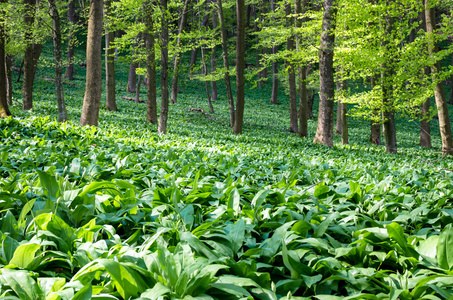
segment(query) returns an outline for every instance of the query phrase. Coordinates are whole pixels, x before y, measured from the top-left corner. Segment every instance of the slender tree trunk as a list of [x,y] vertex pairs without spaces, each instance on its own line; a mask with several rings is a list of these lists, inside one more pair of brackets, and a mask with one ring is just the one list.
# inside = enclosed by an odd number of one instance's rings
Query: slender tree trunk
[[154,124],[158,124],[157,113],[157,104],[156,77],[155,49],[155,47],[153,22],[152,18],[153,14],[153,10],[151,5],[149,1],[143,3],[143,8],[145,12],[145,25],[147,29],[145,32],[145,42],[147,57],[147,122]]
[[420,132],[420,146],[427,148],[431,148],[432,147],[431,140],[431,130],[429,116],[430,118],[430,99],[428,98],[421,106],[421,111]]
[[[277,60],[274,59],[272,62],[272,89],[271,100],[270,102],[277,105],[278,103],[278,64]],[[272,53],[275,57],[278,51],[278,47],[273,45],[272,49]],[[275,13],[276,8],[275,1],[277,0],[271,0],[271,8]]]
[[244,76],[245,62],[245,23],[246,19],[245,12],[245,0],[236,0],[237,31],[236,54],[236,103],[235,120],[233,128],[233,134],[241,134],[243,126],[243,119],[245,100],[245,80]]
[[[452,75],[451,80],[452,84],[451,85],[450,91],[449,104],[453,105],[453,77]],[[453,54],[452,56],[452,63],[451,63],[453,67]]]
[[84,126],[87,125],[97,126],[98,124],[99,110],[101,97],[102,87],[102,38],[103,12],[103,0],[90,0],[88,28],[86,58],[86,85],[80,124]]
[[[347,112],[347,103],[338,102],[339,105],[340,115],[341,126],[340,126],[342,142],[342,146],[348,144],[348,133]],[[344,92],[346,88],[346,81],[342,80],[341,82],[340,80],[339,91]]]
[[[207,97],[211,115],[212,114],[214,113],[213,105],[212,104],[210,92],[209,85],[208,81],[204,81],[205,88],[207,96]],[[203,76],[207,77],[207,67],[205,59],[205,51],[204,46],[201,46],[202,62],[202,68]]]
[[24,18],[25,28],[25,33],[26,47],[24,57],[24,72],[23,89],[22,87],[23,95],[23,110],[29,110],[33,108],[32,96],[33,92],[34,74],[33,67],[34,57],[33,28],[35,17],[35,7],[36,3],[35,0],[24,0],[24,4],[26,5]]
[[318,143],[332,147],[333,145],[333,118],[335,89],[334,88],[333,66],[334,44],[335,38],[334,34],[336,9],[334,5],[334,0],[324,0],[324,8],[319,56],[320,88],[320,94],[318,121],[317,131],[315,136],[314,143]]
[[[307,96],[306,73],[306,64],[302,64],[298,66],[299,86],[299,137],[308,137],[308,120],[307,116],[308,102]],[[302,13],[306,11],[307,0],[295,0],[295,9],[296,15],[300,15]],[[301,37],[296,35],[296,51],[299,52],[301,51]],[[296,24],[296,28],[301,28],[303,20],[297,17]]]
[[[216,48],[214,45],[211,50],[211,58],[210,62],[211,66],[211,73],[214,73],[216,70]],[[212,100],[216,100],[218,99],[218,95],[216,81],[211,81]],[[217,16],[215,12],[212,13],[213,23],[213,29],[216,29],[218,25],[217,18]]]
[[64,122],[68,120],[67,112],[64,99],[63,82],[63,74],[61,46],[61,37],[60,18],[57,6],[56,5],[55,0],[48,0],[51,15],[53,23],[53,41],[55,69],[55,88],[56,96],[58,111],[58,122]]
[[67,14],[70,28],[68,43],[68,47],[67,60],[68,60],[66,70],[64,77],[65,78],[72,81],[74,78],[74,50],[75,34],[73,26],[75,25],[75,2],[76,1],[72,0],[68,3],[68,10]]
[[167,123],[169,104],[168,81],[168,22],[166,14],[167,10],[167,0],[161,0],[160,8],[162,13],[161,28],[161,86],[161,108],[158,127],[158,133],[162,134],[166,134],[167,130]]
[[223,15],[223,9],[221,0],[217,0],[217,8],[220,25],[220,31],[222,43],[222,54],[224,65],[226,71],[224,75],[226,91],[229,105],[230,117],[230,126],[233,127],[235,122],[235,111],[234,102],[231,85],[230,81],[229,68],[228,50],[227,39],[227,34],[225,29],[225,25]]
[[[118,111],[116,103],[116,93],[115,70],[115,65],[114,60],[115,50],[112,46],[114,43],[115,34],[112,25],[108,24],[105,30],[105,59],[106,81],[106,109],[110,111]],[[108,20],[108,23],[110,23],[111,13],[111,0],[105,0],[105,15]]]
[[[342,125],[341,116],[342,106],[341,102],[337,102],[336,120],[335,133],[337,134],[341,134],[342,130]],[[337,80],[336,85],[337,92],[340,92],[341,86],[341,82]]]
[[6,93],[7,101],[8,105],[12,105],[13,87],[12,69],[14,56],[12,55],[6,55],[5,58],[6,70],[7,78],[7,82]]
[[[298,133],[298,125],[297,102],[296,90],[295,73],[295,69],[291,61],[292,60],[287,60],[286,63],[288,72],[289,94],[290,101],[289,102],[290,124],[289,132],[294,133]],[[288,20],[287,26],[289,27],[294,26],[294,22],[293,17],[289,17],[292,12],[290,2],[288,2],[285,9],[286,11],[286,16]],[[294,37],[290,36],[287,40],[287,50],[289,53],[293,53],[295,49],[294,44]]]
[[[381,145],[381,123],[373,120],[371,122],[370,137],[369,141],[373,144],[377,145]],[[379,80],[377,75],[373,75],[371,78],[371,89],[372,89],[377,85],[377,81]],[[378,109],[374,109],[372,112],[373,116],[377,119],[380,115]]]
[[[260,70],[261,68],[260,57],[261,52],[261,48],[259,45],[259,43],[258,36],[256,36],[256,42],[255,42],[257,46],[256,47],[256,66],[257,70]],[[257,33],[258,33],[258,22],[260,22],[257,18],[257,9],[256,5],[254,5],[253,10],[254,28],[254,32]],[[258,89],[262,89],[262,85],[261,76],[262,75],[260,71],[257,71],[257,85]]]
[[[453,155],[453,142],[450,122],[449,117],[447,104],[442,84],[441,82],[437,82],[434,94],[437,108],[438,111],[439,125],[442,143],[442,151],[443,155]],[[431,0],[425,0],[425,13],[427,34],[429,35],[428,50],[430,56],[433,58],[438,50],[434,40],[434,29],[435,25],[434,13],[435,11]],[[436,75],[440,70],[440,65],[438,61],[431,69],[431,75],[435,81]]]
[[173,104],[177,103],[178,86],[178,82],[179,68],[181,60],[181,52],[179,49],[181,42],[181,35],[185,26],[186,21],[187,17],[187,8],[189,0],[185,0],[184,5],[182,11],[181,17],[178,30],[178,34],[176,42],[176,52],[174,60],[173,75],[171,89],[171,101]]
[[[140,88],[142,81],[142,77],[143,76],[139,75],[138,76],[136,91],[135,98],[135,102],[138,103],[140,102]],[[139,62],[138,64],[138,68],[142,67],[141,66]]]
[[[0,9],[0,117],[3,118],[10,116],[11,114],[8,106],[6,94],[7,94],[6,87],[6,79],[7,75],[6,75],[5,52],[5,46],[6,42],[5,33],[5,11]],[[0,4],[6,4],[8,0],[0,0]]]
[[137,74],[136,73],[137,64],[135,60],[136,44],[137,43],[133,43],[132,58],[131,64],[130,65],[128,79],[127,92],[130,93],[135,93],[136,91]]

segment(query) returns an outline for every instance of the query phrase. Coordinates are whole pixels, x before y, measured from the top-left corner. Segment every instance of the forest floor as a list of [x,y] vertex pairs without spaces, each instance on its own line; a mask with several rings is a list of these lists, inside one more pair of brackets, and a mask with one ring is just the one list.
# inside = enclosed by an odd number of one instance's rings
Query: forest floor
[[[2,247],[0,253],[0,297],[27,299],[87,299],[93,296],[105,299],[156,299],[160,296],[178,299],[241,299],[249,297],[263,299],[406,299],[447,299],[452,296],[453,240],[453,159],[440,154],[440,139],[436,120],[432,120],[433,150],[418,147],[419,123],[406,118],[397,118],[398,155],[385,154],[384,147],[369,144],[369,122],[354,118],[349,119],[350,145],[342,146],[338,135],[333,148],[313,144],[316,122],[309,120],[309,138],[302,139],[288,131],[289,123],[288,100],[282,88],[279,92],[280,105],[270,105],[270,82],[263,90],[247,88],[244,134],[235,136],[228,124],[228,106],[223,84],[219,83],[219,100],[213,101],[215,113],[208,116],[188,107],[209,111],[204,87],[199,81],[186,79],[176,105],[170,105],[167,135],[157,135],[157,125],[146,123],[146,104],[125,100],[128,68],[127,62],[117,62],[117,112],[101,110],[99,128],[82,127],[78,125],[83,100],[85,68],[77,67],[75,86],[65,85],[65,96],[70,122],[62,125],[54,121],[57,116],[53,82],[37,79],[35,83],[34,110],[22,112],[20,86],[16,86],[12,118],[0,121],[0,224]],[[37,77],[52,78],[51,49],[46,46]],[[140,99],[146,99],[146,90],[143,85]]]

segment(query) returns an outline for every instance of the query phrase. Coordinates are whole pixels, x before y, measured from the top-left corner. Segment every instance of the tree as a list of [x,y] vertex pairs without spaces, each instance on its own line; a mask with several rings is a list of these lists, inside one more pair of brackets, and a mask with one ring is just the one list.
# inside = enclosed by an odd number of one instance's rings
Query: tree
[[[289,100],[290,122],[290,127],[289,131],[292,133],[298,133],[298,125],[297,102],[296,90],[295,73],[295,68],[292,62],[290,57],[286,62],[288,73],[289,94],[290,102]],[[291,9],[291,5],[288,1],[285,8],[287,20],[287,28],[294,26],[294,19],[291,15],[292,11]],[[290,54],[290,55],[294,52],[295,48],[294,43],[294,37],[291,33],[287,40],[286,46],[287,50]]]
[[233,128],[233,134],[241,134],[243,126],[243,119],[245,100],[245,80],[244,76],[245,62],[245,27],[246,23],[245,8],[245,0],[236,0],[237,31],[236,54],[236,103],[235,120]]
[[[299,87],[299,137],[308,137],[308,103],[307,90],[306,75],[307,71],[306,62],[299,65],[298,69],[299,81],[298,79]],[[295,24],[296,28],[301,28],[302,24],[304,20],[300,18],[299,14],[305,13],[307,4],[307,0],[295,0],[295,9],[297,20]],[[301,36],[297,34],[296,39],[296,50],[298,53],[301,52]]]
[[65,78],[72,81],[73,80],[74,72],[74,45],[76,37],[74,29],[75,23],[75,2],[76,1],[72,0],[68,2],[68,8],[67,15],[69,23],[70,29],[68,42],[68,46],[67,59],[68,60],[66,69],[64,77]]
[[62,62],[61,45],[62,40],[61,37],[61,33],[60,16],[56,5],[55,0],[48,0],[53,27],[53,46],[55,69],[55,88],[57,104],[58,112],[58,122],[64,122],[68,120],[67,112],[64,99],[63,84]]
[[217,0],[217,9],[220,25],[221,42],[222,48],[222,56],[224,64],[224,67],[226,70],[224,74],[225,83],[228,101],[229,105],[230,119],[230,126],[233,127],[235,122],[235,109],[230,80],[229,69],[228,49],[227,40],[227,36],[225,27],[225,23],[223,15],[223,9],[221,0]]
[[106,19],[105,46],[105,59],[106,81],[106,106],[107,110],[112,111],[118,111],[116,103],[115,70],[114,55],[115,51],[113,47],[115,35],[111,21],[111,0],[105,0],[105,15]]
[[[278,61],[273,59],[272,64],[272,88],[271,101],[269,101],[273,104],[278,104]],[[271,0],[271,10],[275,12],[276,8],[275,1],[277,0]],[[272,53],[275,57],[278,51],[278,47],[274,45],[272,48]]]
[[23,94],[23,110],[29,110],[33,108],[33,103],[32,99],[33,95],[33,86],[36,67],[37,63],[37,59],[35,59],[36,53],[39,50],[40,46],[35,44],[33,40],[33,26],[35,21],[36,5],[36,0],[24,0],[25,8],[24,18],[25,30],[25,40],[27,45],[24,56],[24,65]]
[[96,126],[98,125],[98,120],[102,86],[102,60],[101,56],[102,52],[102,43],[103,7],[103,0],[90,0],[87,41],[86,60],[86,85],[80,124]]
[[[436,104],[438,111],[439,125],[442,143],[442,153],[445,155],[453,155],[453,142],[450,122],[448,112],[447,104],[442,84],[436,80],[436,76],[440,71],[440,65],[438,61],[436,64],[431,67],[431,73],[433,80],[435,83],[435,91],[434,93]],[[434,58],[438,49],[434,37],[435,33],[434,26],[434,8],[432,0],[424,0],[425,7],[426,29],[428,37],[428,53],[431,58]]]
[[318,124],[316,134],[314,139],[314,143],[318,143],[332,147],[333,145],[333,114],[335,90],[334,89],[334,80],[333,61],[335,36],[334,32],[335,26],[335,22],[336,8],[333,0],[324,0],[324,7],[321,38],[319,54],[319,66],[320,82]]
[[152,17],[153,13],[151,5],[149,1],[143,2],[144,17],[146,29],[144,34],[146,51],[147,75],[147,121],[153,124],[157,124],[158,120],[157,120],[156,79],[155,47],[153,21]]
[[[0,7],[0,118],[4,118],[11,115],[8,105],[6,95],[6,76],[5,55],[5,30],[4,26],[5,22],[5,12],[3,7]],[[0,5],[4,5],[8,0],[0,0]]]
[[162,15],[161,20],[161,84],[161,107],[158,128],[158,133],[162,134],[166,134],[167,130],[167,123],[169,104],[168,81],[168,43],[169,39],[168,35],[167,0],[161,0],[160,7]]

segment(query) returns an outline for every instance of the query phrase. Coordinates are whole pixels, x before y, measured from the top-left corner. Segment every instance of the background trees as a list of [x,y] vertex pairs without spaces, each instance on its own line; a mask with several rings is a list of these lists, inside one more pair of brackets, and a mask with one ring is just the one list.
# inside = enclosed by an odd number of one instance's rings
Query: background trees
[[[383,123],[386,152],[397,152],[395,118],[409,116],[421,124],[420,144],[429,147],[429,118],[437,114],[429,110],[428,99],[435,96],[442,138],[444,153],[449,155],[452,142],[446,100],[441,97],[443,86],[452,76],[452,71],[439,65],[441,61],[451,60],[452,45],[449,39],[452,35],[451,8],[445,1],[377,0],[346,0],[328,1],[310,0],[241,2],[231,1],[168,1],[166,5],[153,1],[106,1],[108,18],[97,30],[106,37],[106,109],[116,110],[115,78],[120,75],[112,68],[115,59],[126,60],[137,67],[131,69],[131,76],[145,76],[148,98],[147,121],[154,124],[159,120],[158,132],[167,133],[167,118],[171,123],[171,106],[168,102],[170,86],[173,105],[179,105],[176,101],[178,93],[183,93],[186,80],[198,81],[206,86],[206,91],[199,93],[204,106],[208,103],[212,114],[214,101],[229,101],[230,124],[234,133],[242,133],[244,116],[250,113],[244,103],[248,84],[263,87],[271,83],[266,77],[272,77],[272,102],[289,106],[290,132],[299,132],[300,137],[315,136],[314,141],[333,147],[333,119],[336,100],[340,125],[347,112],[340,103],[350,104],[349,116],[372,120],[371,142],[381,144],[380,127]],[[55,39],[55,78],[59,107],[63,108],[64,100],[59,75],[62,66],[66,66],[66,78],[73,78],[73,47],[75,39],[91,47],[92,36],[83,34],[91,23],[86,21],[91,15],[89,9],[94,2],[85,1],[45,2],[45,6],[34,1],[25,0],[12,6],[18,12],[23,12],[24,17],[5,15],[5,61],[14,53],[16,70],[23,63],[23,110],[32,108],[33,73],[38,61],[41,45],[53,35]],[[86,97],[100,99],[103,90],[102,81],[93,78],[92,57],[95,49],[87,48],[87,66]],[[316,133],[308,130],[307,119],[311,116],[314,95],[321,99],[314,107],[318,109]],[[92,114],[93,120],[80,123],[96,125],[100,104],[82,110],[82,120]],[[57,34],[46,35],[40,23],[55,27],[52,33],[63,32],[59,42]],[[217,89],[216,80],[226,87],[217,100],[210,96]],[[140,81],[128,89],[137,90],[136,100],[139,101]],[[61,30],[55,29],[57,17],[61,19]],[[62,51],[67,51],[68,61],[62,61]],[[168,71],[168,60],[173,62],[173,72]],[[335,80],[342,92],[334,92]],[[161,97],[159,117],[157,102]],[[102,66],[95,66],[95,71],[100,72]],[[160,51],[160,57],[156,57],[155,51]],[[190,69],[190,78],[184,76]],[[78,25],[82,30],[74,30]]]

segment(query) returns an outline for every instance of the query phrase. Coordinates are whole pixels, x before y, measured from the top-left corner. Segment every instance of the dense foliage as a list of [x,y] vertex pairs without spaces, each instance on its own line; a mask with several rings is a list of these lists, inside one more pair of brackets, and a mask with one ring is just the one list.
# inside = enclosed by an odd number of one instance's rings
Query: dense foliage
[[[155,125],[145,123],[145,105],[123,100],[118,100],[119,112],[101,111],[100,128],[82,127],[72,123],[57,123],[48,115],[56,116],[52,83],[38,79],[35,89],[36,100],[33,112],[22,112],[17,102],[12,108],[17,118],[0,119],[0,297],[7,299],[194,299],[309,299],[315,296],[319,299],[448,299],[453,296],[452,280],[453,254],[452,159],[442,157],[436,150],[425,150],[413,145],[418,126],[404,118],[399,124],[402,154],[389,156],[378,146],[366,145],[369,124],[352,119],[351,134],[355,146],[324,147],[310,143],[314,130],[314,121],[310,123],[310,138],[301,139],[287,132],[286,105],[272,106],[256,89],[248,92],[247,104],[256,109],[246,111],[244,136],[230,134],[226,96],[214,102],[217,114],[208,117],[197,111],[187,111],[186,107],[207,108],[197,82],[185,82],[185,91],[177,105],[171,107],[172,121],[167,136],[156,135]],[[76,121],[79,117],[83,91],[76,86],[66,86],[69,119]],[[83,86],[83,69],[79,67],[76,85]],[[120,87],[125,89],[127,78],[118,77]],[[119,65],[118,74],[126,74],[127,66]],[[38,76],[47,76],[48,69],[40,69]],[[439,138],[435,135],[434,146],[439,149]]]

